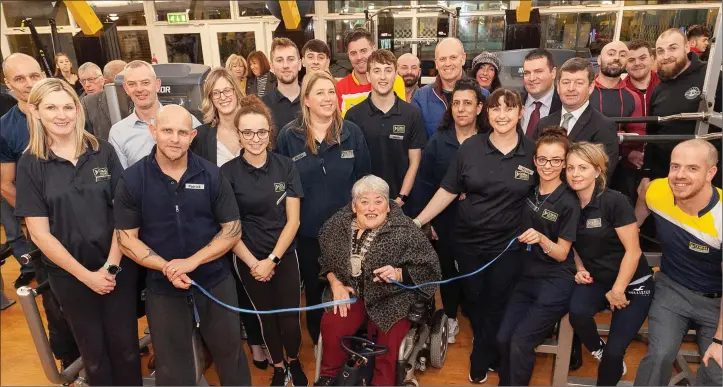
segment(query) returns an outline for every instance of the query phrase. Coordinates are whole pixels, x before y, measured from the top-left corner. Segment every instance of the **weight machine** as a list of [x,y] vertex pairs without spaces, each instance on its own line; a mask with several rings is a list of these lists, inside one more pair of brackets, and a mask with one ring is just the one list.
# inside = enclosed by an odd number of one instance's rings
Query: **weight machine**
[[[373,12],[365,9],[365,28],[373,34],[375,46],[380,49],[394,50],[395,43],[400,43],[402,46],[409,45],[416,48],[417,45],[423,44],[429,46],[435,44],[440,40],[449,37],[457,37],[458,33],[458,23],[461,7],[451,8],[438,5],[430,5],[422,4],[417,6],[405,5],[389,6],[381,8]],[[404,10],[412,10],[410,9],[425,10],[439,10],[439,15],[437,25],[437,33],[435,38],[395,38],[394,29],[394,22],[393,11]]]

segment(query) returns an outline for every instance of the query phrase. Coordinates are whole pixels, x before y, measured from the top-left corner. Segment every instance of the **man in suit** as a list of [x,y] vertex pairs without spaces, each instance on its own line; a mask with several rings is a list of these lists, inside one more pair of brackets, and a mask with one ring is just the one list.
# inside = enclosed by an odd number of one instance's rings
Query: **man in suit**
[[608,182],[611,179],[619,160],[619,143],[617,135],[617,124],[593,108],[590,104],[589,99],[595,87],[592,65],[584,58],[571,58],[563,64],[558,73],[557,87],[562,105],[561,110],[541,119],[538,124],[533,135],[533,139],[537,139],[542,129],[551,126],[560,126],[566,128],[570,141],[585,141],[603,144],[609,157],[608,176]]
[[121,72],[127,63],[121,60],[113,60],[105,65],[102,75],[103,83],[100,87],[80,99],[85,109],[87,125],[92,133],[97,137],[107,141],[109,136],[109,132],[112,125],[107,99],[103,88],[105,84],[113,83],[117,74]]
[[560,110],[562,106],[559,95],[554,86],[555,81],[556,69],[553,56],[550,52],[543,48],[539,48],[531,51],[525,56],[523,64],[523,81],[525,90],[522,94],[522,100],[524,104],[524,111],[521,124],[525,132],[526,136],[531,137],[534,133],[535,129],[541,118],[545,117]]

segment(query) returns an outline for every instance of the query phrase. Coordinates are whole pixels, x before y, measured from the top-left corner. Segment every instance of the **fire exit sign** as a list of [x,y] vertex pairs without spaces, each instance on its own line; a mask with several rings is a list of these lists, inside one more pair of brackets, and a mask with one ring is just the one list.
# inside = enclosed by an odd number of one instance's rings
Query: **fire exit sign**
[[181,12],[177,13],[168,13],[167,16],[168,23],[171,24],[188,23],[188,14],[184,12]]

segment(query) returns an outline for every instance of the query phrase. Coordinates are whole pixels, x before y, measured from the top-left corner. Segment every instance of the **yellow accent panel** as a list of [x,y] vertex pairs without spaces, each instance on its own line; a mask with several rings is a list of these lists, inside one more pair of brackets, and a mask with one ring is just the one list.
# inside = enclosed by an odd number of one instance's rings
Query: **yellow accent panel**
[[103,28],[103,25],[89,4],[85,1],[64,1],[67,8],[71,13],[76,22],[84,34],[89,35],[95,34]]
[[283,20],[286,28],[290,30],[294,30],[299,28],[300,22],[300,16],[296,0],[280,0],[279,2]]
[[516,17],[518,22],[529,22],[532,8],[532,0],[521,0],[516,10]]
[[[353,94],[347,94],[342,96],[342,103],[341,112],[343,118],[347,111],[352,107],[362,102],[368,98],[371,92],[364,92]],[[406,93],[403,79],[398,75],[397,75],[394,82],[393,89],[394,93],[402,100],[405,100],[406,96]],[[352,78],[358,83],[352,71]]]
[[[719,231],[716,227],[716,217],[712,214],[716,211],[720,211],[720,200],[717,207],[700,217],[688,215],[675,205],[675,201],[672,191],[669,186],[667,178],[662,178],[652,181],[646,194],[646,202],[649,208],[653,211],[664,216],[669,220],[677,223],[681,227],[707,234],[717,239],[720,239]],[[720,189],[716,188],[719,194],[719,198],[722,197]]]

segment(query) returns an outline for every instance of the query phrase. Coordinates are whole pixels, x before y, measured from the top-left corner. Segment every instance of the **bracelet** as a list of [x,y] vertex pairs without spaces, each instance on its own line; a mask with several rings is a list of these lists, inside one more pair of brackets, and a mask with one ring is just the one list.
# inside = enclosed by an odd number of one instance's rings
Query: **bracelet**
[[720,340],[722,339],[718,339],[714,337],[713,339],[712,337],[712,341],[717,344],[722,345],[723,345],[723,341]]
[[413,222],[417,227],[421,229],[422,228],[422,224],[420,220],[418,218],[414,218],[413,221]]
[[546,250],[543,250],[544,255],[545,254],[549,254],[554,248],[554,243],[549,249],[549,250],[544,251]]

